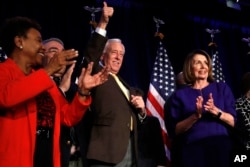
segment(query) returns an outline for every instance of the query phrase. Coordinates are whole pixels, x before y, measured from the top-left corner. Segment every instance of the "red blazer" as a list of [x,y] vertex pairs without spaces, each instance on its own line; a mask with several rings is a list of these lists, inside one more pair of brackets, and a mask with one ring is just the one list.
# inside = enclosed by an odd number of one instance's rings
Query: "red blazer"
[[91,96],[84,102],[78,100],[78,93],[75,97],[71,104],[68,103],[55,84],[48,75],[45,70],[41,69],[34,71],[29,75],[25,76],[18,66],[11,59],[7,59],[6,61],[0,64],[0,167],[10,166],[13,167],[33,167],[33,159],[35,147],[36,134],[37,114],[36,102],[34,97],[42,92],[46,90],[51,94],[56,106],[55,123],[53,141],[53,153],[54,167],[61,167],[60,162],[60,149],[59,145],[60,123],[70,126],[74,125],[79,122],[92,101]]

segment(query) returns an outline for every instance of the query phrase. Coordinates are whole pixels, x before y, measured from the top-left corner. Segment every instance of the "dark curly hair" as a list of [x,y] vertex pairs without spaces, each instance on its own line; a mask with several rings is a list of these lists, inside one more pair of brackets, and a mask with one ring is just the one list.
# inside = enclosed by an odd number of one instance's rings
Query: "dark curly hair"
[[38,22],[29,18],[20,16],[16,16],[16,17],[9,18],[5,20],[5,21],[1,27],[0,32],[0,45],[3,49],[7,56],[9,56],[13,50],[14,50],[15,46],[14,38],[17,36],[24,37],[28,37],[26,36],[29,29],[33,28],[39,31],[41,31],[41,27]]

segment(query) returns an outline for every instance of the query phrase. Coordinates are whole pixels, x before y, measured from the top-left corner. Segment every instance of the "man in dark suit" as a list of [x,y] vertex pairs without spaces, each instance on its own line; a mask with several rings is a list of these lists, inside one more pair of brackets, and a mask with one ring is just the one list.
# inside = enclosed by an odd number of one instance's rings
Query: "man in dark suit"
[[137,166],[137,158],[138,154],[137,143],[137,128],[138,120],[142,120],[146,117],[145,106],[142,95],[140,93],[137,89],[132,88],[127,84],[117,75],[121,67],[125,52],[125,48],[120,39],[109,39],[109,40],[99,33],[100,31],[106,33],[105,29],[109,20],[109,18],[113,13],[113,8],[108,7],[104,1],[103,14],[99,23],[88,45],[88,46],[92,46],[91,50],[95,51],[95,54],[84,54],[84,59],[83,66],[91,61],[94,61],[93,73],[97,73],[99,71],[105,66],[110,69],[110,74],[106,83],[91,91],[91,95],[93,100],[90,108],[92,116],[92,122],[89,141],[86,154],[90,166],[100,167],[118,166]]
[[[77,86],[75,83],[71,83],[71,76],[73,72],[74,65],[73,65],[66,70],[66,66],[52,76],[51,77],[55,82],[57,84],[58,88],[70,103],[73,99],[77,90]],[[68,167],[71,155],[71,147],[73,147],[73,141],[71,135],[71,129],[74,127],[68,127],[64,125],[61,125],[60,143],[61,157],[61,167]],[[54,37],[44,40],[43,43],[45,50],[45,55],[43,59],[43,65],[46,66],[51,59],[56,54],[64,50],[64,44],[62,40]]]

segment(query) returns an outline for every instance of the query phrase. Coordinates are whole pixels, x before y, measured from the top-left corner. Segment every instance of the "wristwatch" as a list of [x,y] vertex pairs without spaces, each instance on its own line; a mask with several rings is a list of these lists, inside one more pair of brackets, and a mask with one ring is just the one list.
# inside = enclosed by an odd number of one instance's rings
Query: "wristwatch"
[[219,119],[221,117],[222,113],[223,112],[219,109],[218,113],[216,117]]

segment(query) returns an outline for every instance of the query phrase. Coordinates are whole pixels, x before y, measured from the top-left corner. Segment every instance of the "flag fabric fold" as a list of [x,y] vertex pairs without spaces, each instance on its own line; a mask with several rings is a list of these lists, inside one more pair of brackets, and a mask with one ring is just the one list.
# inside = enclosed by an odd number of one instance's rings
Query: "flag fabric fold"
[[222,66],[221,62],[219,61],[218,52],[217,50],[212,56],[212,66],[213,76],[216,82],[225,82],[225,78],[223,73]]
[[164,105],[166,101],[175,90],[176,89],[175,80],[175,76],[173,68],[167,54],[167,52],[164,46],[163,45],[162,41],[159,41],[159,46],[158,46],[156,58],[154,64],[149,87],[146,103],[146,108],[148,115],[150,115],[154,116],[158,118],[161,126],[164,145],[167,159],[167,166],[169,166],[171,161],[170,154],[170,143],[164,120]]

